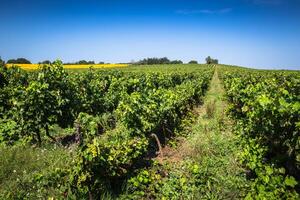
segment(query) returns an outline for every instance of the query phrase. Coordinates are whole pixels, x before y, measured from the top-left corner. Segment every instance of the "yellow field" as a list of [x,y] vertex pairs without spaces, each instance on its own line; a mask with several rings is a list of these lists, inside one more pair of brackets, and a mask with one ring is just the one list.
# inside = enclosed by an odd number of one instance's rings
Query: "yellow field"
[[[93,65],[64,65],[64,68],[67,69],[87,69],[91,67],[96,68],[113,68],[126,67],[129,65],[127,64],[95,64]],[[12,67],[13,65],[21,67],[22,69],[29,70],[33,70],[38,69],[40,64],[7,64],[8,67]]]

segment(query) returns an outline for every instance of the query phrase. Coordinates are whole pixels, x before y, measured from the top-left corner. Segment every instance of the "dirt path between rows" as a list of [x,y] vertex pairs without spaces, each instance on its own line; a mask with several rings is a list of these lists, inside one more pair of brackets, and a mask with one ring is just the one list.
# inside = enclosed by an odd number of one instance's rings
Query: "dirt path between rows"
[[226,115],[227,104],[223,87],[218,75],[218,69],[216,69],[209,88],[204,98],[204,104],[194,109],[197,116],[195,122],[188,129],[189,133],[187,137],[179,139],[178,145],[175,147],[166,146],[162,148],[162,152],[163,156],[158,156],[156,159],[163,165],[171,165],[174,170],[180,166],[185,166],[188,161],[199,163],[200,168],[206,169],[204,173],[207,174],[204,185],[198,186],[204,188],[199,195],[204,198],[231,199],[241,198],[242,188],[246,183],[245,171],[241,166],[238,160],[238,153],[241,152],[241,147],[237,144],[237,140],[236,136],[233,132],[233,123]]

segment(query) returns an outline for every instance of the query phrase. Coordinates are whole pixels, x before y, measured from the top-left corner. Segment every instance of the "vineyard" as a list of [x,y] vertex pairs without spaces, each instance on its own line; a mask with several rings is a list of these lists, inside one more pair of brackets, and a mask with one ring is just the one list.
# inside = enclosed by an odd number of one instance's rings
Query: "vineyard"
[[82,71],[66,70],[60,60],[50,65],[40,65],[36,71],[26,71],[16,66],[0,67],[0,199],[246,199],[299,199],[300,137],[300,71],[268,71],[209,64],[133,66],[118,68],[100,69],[90,68]]
[[[242,155],[242,161],[251,171],[248,176],[256,178],[254,183],[251,187],[251,191],[249,195],[254,196],[271,198],[272,199],[278,197],[286,199],[289,198],[300,198],[295,190],[288,190],[288,188],[292,188],[298,184],[295,178],[299,180],[300,170],[300,89],[300,72],[262,71],[228,68],[224,67],[222,77],[230,104],[229,111],[237,123],[236,129],[244,148]],[[291,176],[284,176],[287,174]]]

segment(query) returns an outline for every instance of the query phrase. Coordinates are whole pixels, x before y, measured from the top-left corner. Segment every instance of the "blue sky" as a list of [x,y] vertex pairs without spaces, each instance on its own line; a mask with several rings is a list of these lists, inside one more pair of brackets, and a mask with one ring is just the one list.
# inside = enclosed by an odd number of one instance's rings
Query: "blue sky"
[[24,57],[30,59],[33,63],[48,59],[53,60],[59,58],[66,62],[76,61],[81,59],[110,62],[128,62],[132,60],[137,60],[147,57],[161,57],[166,56],[171,59],[180,59],[186,62],[193,59],[203,62],[207,55],[218,58],[221,63],[238,65],[259,68],[271,68],[300,69],[300,0],[159,0],[72,0],[0,0],[0,56],[6,60],[11,58]]

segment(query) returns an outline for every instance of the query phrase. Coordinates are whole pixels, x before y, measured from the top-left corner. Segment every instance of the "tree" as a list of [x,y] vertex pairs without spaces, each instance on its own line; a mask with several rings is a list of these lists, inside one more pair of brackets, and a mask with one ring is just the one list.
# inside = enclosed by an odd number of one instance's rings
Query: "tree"
[[105,63],[101,61],[97,64],[105,64]]
[[170,60],[166,57],[162,57],[164,58],[160,58],[158,62],[160,63],[158,64],[169,64],[170,62]]
[[16,62],[16,59],[8,59],[7,62],[8,64],[12,64]]
[[79,61],[74,64],[79,64],[84,65],[89,63],[85,60],[81,60]]
[[11,64],[15,64],[16,63],[16,59],[10,59],[6,61],[8,62],[6,63]]
[[24,58],[18,58],[16,59],[9,59],[7,62],[7,63],[12,64],[30,64],[32,63],[28,60]]
[[190,60],[188,64],[197,64],[199,63],[195,60],[191,60],[191,62]]
[[180,60],[176,60],[170,61],[167,57],[157,58],[153,57],[155,58],[146,58],[135,63],[135,64],[142,65],[149,65],[164,64],[182,64],[184,63]]
[[169,63],[171,64],[182,64],[184,63],[180,60],[174,60]]
[[51,64],[51,61],[47,60],[43,61],[38,64]]
[[206,64],[218,64],[218,59],[214,59],[209,56],[204,60],[206,60]]
[[1,56],[0,59],[0,66],[4,65],[5,63],[5,61],[1,59]]
[[32,63],[28,60],[24,58],[19,58],[16,60],[18,64],[30,64]]
[[206,60],[206,64],[211,64],[211,60],[212,60],[210,56],[209,56],[204,60]]

